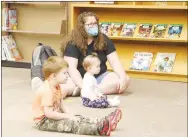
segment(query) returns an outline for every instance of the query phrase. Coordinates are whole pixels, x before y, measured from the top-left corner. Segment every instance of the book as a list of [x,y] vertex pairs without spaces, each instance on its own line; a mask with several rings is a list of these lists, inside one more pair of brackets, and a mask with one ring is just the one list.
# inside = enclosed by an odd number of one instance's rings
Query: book
[[167,38],[180,38],[181,33],[182,31],[183,25],[181,24],[172,24],[170,25],[169,26],[168,34]]
[[6,36],[2,36],[2,38],[4,42],[3,45],[4,43],[4,49],[6,50],[6,54],[8,54],[9,58],[7,59],[14,61],[21,60],[22,58],[18,49],[16,45],[16,43],[12,36],[13,35],[10,35]]
[[161,1],[157,1],[153,2],[155,5],[160,6],[167,6],[167,1],[163,1],[165,0]]
[[7,42],[5,40],[5,36],[2,36],[2,49],[3,49],[7,60],[11,61],[15,61],[12,56],[10,52],[9,51]]
[[120,36],[133,37],[134,35],[135,30],[137,25],[136,23],[125,23],[123,26],[122,30],[120,34]]
[[172,70],[174,64],[176,53],[157,53],[157,54],[154,64],[155,65],[153,71],[156,72],[165,72],[170,73]]
[[101,22],[100,24],[99,22],[101,32],[108,36],[110,36],[110,30],[111,22]]
[[2,30],[8,30],[9,28],[9,19],[8,12],[8,8],[3,8],[2,13]]
[[114,4],[114,1],[105,0],[103,1],[94,1],[94,4]]
[[138,37],[149,37],[150,35],[151,30],[152,28],[152,24],[140,24],[138,32]]
[[1,58],[3,60],[7,60],[4,49],[2,46]]
[[165,36],[165,35],[167,28],[168,25],[166,24],[155,24],[154,27],[153,31],[151,35],[152,38],[164,38]]
[[132,70],[138,70],[145,71],[149,70],[152,60],[153,56],[153,53],[147,52],[135,52],[134,55],[130,68]]
[[17,30],[17,10],[14,8],[9,8],[8,11],[9,16],[8,14],[9,21],[9,29],[12,30]]
[[123,23],[117,22],[113,22],[115,23],[111,23],[110,30],[111,33],[110,36],[120,36],[121,31],[123,26]]

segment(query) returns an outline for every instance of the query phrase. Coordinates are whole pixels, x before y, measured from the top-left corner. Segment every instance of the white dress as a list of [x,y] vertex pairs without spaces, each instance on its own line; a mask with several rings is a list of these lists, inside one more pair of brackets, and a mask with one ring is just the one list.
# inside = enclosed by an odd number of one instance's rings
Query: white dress
[[97,99],[97,95],[100,95],[101,94],[99,90],[98,89],[97,85],[97,81],[95,77],[87,72],[86,72],[83,79],[83,84],[81,92],[81,96],[87,98],[89,98],[91,100]]

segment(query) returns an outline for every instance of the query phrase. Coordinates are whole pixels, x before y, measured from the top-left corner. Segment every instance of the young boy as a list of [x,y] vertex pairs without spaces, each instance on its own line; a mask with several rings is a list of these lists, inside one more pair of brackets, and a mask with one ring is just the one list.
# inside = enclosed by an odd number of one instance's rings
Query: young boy
[[60,89],[59,84],[65,84],[68,78],[68,64],[61,57],[55,56],[51,56],[45,62],[43,66],[43,71],[45,76],[45,80],[44,82],[36,92],[36,95],[33,104],[32,108],[33,114],[33,118],[37,128],[40,130],[47,131],[52,131],[70,133],[88,135],[105,135],[109,136],[111,131],[115,129],[122,115],[121,109],[117,109],[109,115],[103,118],[86,118],[79,115],[75,116],[68,112],[63,103],[62,96]]
[[107,98],[107,96],[102,94],[99,89],[98,87],[96,77],[95,79],[94,74],[98,74],[100,71],[100,62],[99,58],[98,58],[96,53],[92,53],[92,54],[87,56],[84,60],[83,62],[83,66],[86,72],[83,79],[83,87],[81,91],[81,93],[83,104],[84,106],[96,108],[102,108],[118,106],[120,103],[120,101],[117,96],[112,99]]

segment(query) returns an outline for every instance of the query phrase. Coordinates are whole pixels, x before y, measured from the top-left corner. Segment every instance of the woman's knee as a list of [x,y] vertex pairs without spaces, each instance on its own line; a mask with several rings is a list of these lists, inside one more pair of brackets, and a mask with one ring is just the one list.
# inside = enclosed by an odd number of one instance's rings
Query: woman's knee
[[128,88],[131,82],[131,80],[129,76],[127,74],[126,77],[126,90]]
[[71,78],[68,78],[68,80],[66,84],[61,84],[60,87],[61,85],[62,94],[71,95],[72,95],[73,92],[76,86],[76,85]]
[[108,79],[109,81],[109,78],[112,83],[117,83],[119,79],[118,75],[114,72],[112,72],[108,73],[102,80],[101,83],[109,83]]
[[99,87],[104,94],[114,94],[118,93],[117,91],[119,82],[119,78],[117,74],[113,72],[108,73],[105,77],[104,77],[99,85]]
[[[118,75],[114,72],[111,72],[105,76],[101,82],[101,86],[107,85],[106,86],[110,84],[110,83],[114,86],[110,88],[112,89],[110,90],[114,90],[110,92],[115,94],[118,93],[119,93],[118,85],[120,84],[120,79]],[[125,84],[126,88],[127,89],[129,86],[131,81],[130,77],[126,74],[125,78],[126,78]],[[120,94],[124,92],[126,90],[123,91],[122,90]],[[110,78],[110,82],[109,84],[109,80]]]

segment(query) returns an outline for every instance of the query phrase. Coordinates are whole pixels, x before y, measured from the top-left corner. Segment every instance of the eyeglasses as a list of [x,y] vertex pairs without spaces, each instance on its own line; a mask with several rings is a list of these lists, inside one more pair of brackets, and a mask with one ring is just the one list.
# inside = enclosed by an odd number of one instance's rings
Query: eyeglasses
[[83,24],[89,27],[97,26],[99,24],[95,23],[90,23],[92,24]]

